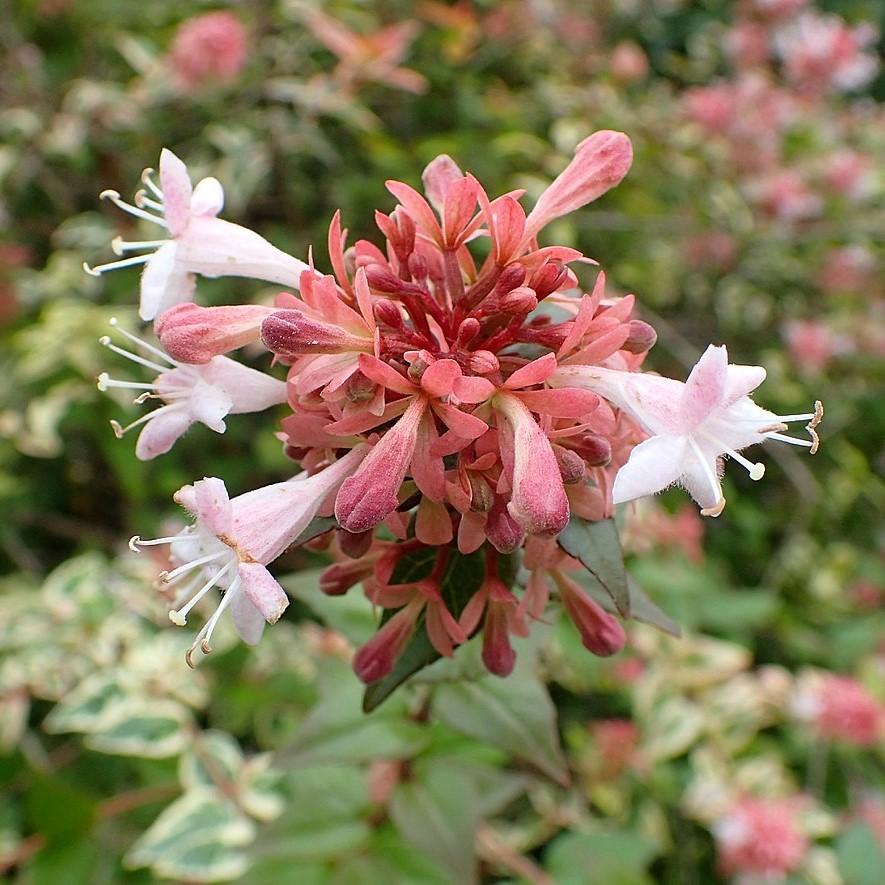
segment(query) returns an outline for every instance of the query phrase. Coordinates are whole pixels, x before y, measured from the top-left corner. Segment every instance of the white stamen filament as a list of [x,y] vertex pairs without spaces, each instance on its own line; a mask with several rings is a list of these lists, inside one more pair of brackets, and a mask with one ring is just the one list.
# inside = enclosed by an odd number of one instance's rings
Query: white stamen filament
[[171,241],[166,239],[138,241],[125,241],[119,236],[112,238],[111,245],[112,251],[117,255],[123,255],[126,251],[130,251],[146,249],[157,249]]
[[140,190],[135,193],[134,201],[136,205],[141,208],[146,207],[158,211],[162,214],[164,211],[164,206],[161,202],[151,199],[144,190]]
[[164,219],[156,216],[134,205],[127,203],[121,199],[119,192],[112,190],[105,190],[99,195],[101,199],[106,199],[110,201],[120,209],[132,215],[162,226],[167,227]]
[[198,558],[182,565],[168,572],[161,572],[158,577],[164,583],[169,583],[181,575],[193,569],[230,555],[230,550],[224,550]]
[[99,339],[99,343],[121,356],[146,367],[162,373],[169,371],[169,367],[160,365],[146,358],[119,347],[113,343],[109,336],[104,336]]
[[182,535],[178,535],[154,539],[143,539],[137,535],[133,536],[128,543],[129,549],[137,553],[141,552],[139,548],[145,546],[152,546],[172,543],[182,539]]
[[813,440],[804,440],[795,438],[779,433],[767,433],[767,438],[790,444],[811,448],[814,444]]
[[98,265],[94,267],[84,261],[82,265],[85,272],[93,276],[100,276],[106,272],[140,264],[147,262],[151,256],[150,252],[149,254],[133,256],[121,260]]
[[140,177],[142,182],[160,199],[162,200],[163,196],[161,189],[156,185],[152,179],[152,176],[154,172],[153,168],[148,167],[143,170]]
[[701,431],[704,436],[718,447],[723,453],[727,455],[746,469],[751,479],[755,481],[761,480],[765,473],[765,465],[760,462],[752,462],[747,459],[731,448],[727,446],[715,437],[705,431]]
[[209,579],[191,599],[181,608],[169,612],[170,621],[178,626],[185,626],[187,616],[192,609],[217,583],[221,577],[230,570],[231,566],[234,565],[234,559],[223,566],[213,575]]
[[153,419],[159,415],[177,408],[176,406],[170,404],[151,411],[135,420],[124,427],[117,421],[112,418],[109,422],[115,435],[118,439],[122,439],[125,434],[136,427],[141,425]]
[[204,655],[211,653],[210,641],[215,628],[222,614],[232,601],[235,593],[239,592],[240,581],[238,577],[225,593],[219,605],[209,620],[200,631],[185,656],[189,666],[194,667],[192,656],[198,645]]
[[181,364],[172,358],[164,351],[141,338],[128,331],[119,325],[119,320],[115,317],[111,317],[109,321],[109,325],[118,330],[123,336],[144,349],[156,355],[174,366],[178,366]]
[[131,389],[138,390],[152,391],[156,389],[156,385],[151,383],[139,382],[123,381],[110,378],[105,371],[98,376],[97,382],[97,386],[100,391],[105,392],[111,388]]

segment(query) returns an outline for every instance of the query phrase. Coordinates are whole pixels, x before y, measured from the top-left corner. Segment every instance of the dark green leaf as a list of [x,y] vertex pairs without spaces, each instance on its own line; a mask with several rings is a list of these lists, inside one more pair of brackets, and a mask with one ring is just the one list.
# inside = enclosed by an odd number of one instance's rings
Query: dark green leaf
[[568,524],[558,537],[558,542],[565,552],[579,560],[593,577],[609,595],[623,617],[631,617],[631,604],[624,561],[616,526],[612,519],[590,522],[573,514]]
[[315,517],[307,526],[294,543],[294,545],[302,545],[338,526],[338,523],[335,517]]
[[[412,675],[441,657],[429,640],[422,615],[415,633],[390,674],[367,687],[363,699],[363,710],[368,713],[375,709]],[[484,574],[484,558],[480,551],[464,556],[452,550],[442,584],[442,595],[451,613],[457,618],[468,602],[481,586]],[[403,558],[394,572],[393,583],[405,583],[420,580],[431,572],[437,548],[423,548]],[[385,617],[392,616],[393,612],[388,612]]]
[[634,579],[628,575],[628,587],[630,599],[631,616],[636,620],[657,628],[676,637],[680,637],[682,632],[680,626],[658,607],[648,596]]

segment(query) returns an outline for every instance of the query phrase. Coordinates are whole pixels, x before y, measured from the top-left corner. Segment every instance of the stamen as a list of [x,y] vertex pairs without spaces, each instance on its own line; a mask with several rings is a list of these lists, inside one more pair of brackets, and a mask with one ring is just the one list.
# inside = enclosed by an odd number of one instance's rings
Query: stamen
[[[769,433],[767,438],[790,444],[811,448],[816,448],[815,440],[804,440],[798,439],[779,433]],[[818,436],[815,432],[814,437]]]
[[169,583],[182,574],[205,564],[230,555],[230,550],[225,550],[204,556],[179,566],[171,571],[163,571],[157,577],[164,583]]
[[211,648],[209,644],[213,632],[222,614],[232,601],[235,593],[239,591],[239,578],[232,583],[230,588],[225,593],[219,605],[209,620],[200,631],[185,656],[188,666],[194,669],[193,654],[198,646],[204,655],[211,654]]
[[173,610],[169,612],[169,617],[170,621],[178,626],[185,626],[187,616],[192,609],[217,583],[220,578],[230,569],[234,562],[230,561],[219,569],[184,606],[177,610]]
[[140,190],[136,192],[134,199],[135,205],[141,208],[147,207],[158,211],[162,214],[164,211],[164,206],[161,202],[151,199],[144,190]]
[[162,200],[163,196],[161,189],[156,185],[152,179],[155,169],[148,167],[143,170],[140,177],[142,182],[160,199]]
[[121,236],[117,236],[112,239],[111,244],[112,251],[117,255],[122,255],[127,251],[146,249],[157,249],[171,241],[167,239],[136,241],[124,241]]
[[140,536],[136,535],[131,538],[128,543],[129,549],[136,553],[141,553],[140,547],[168,544],[182,539],[179,533],[178,535],[154,539],[143,540]]
[[159,372],[164,373],[169,371],[169,367],[160,365],[139,355],[133,353],[114,344],[109,336],[104,336],[99,339],[99,343],[125,358],[151,369]]
[[150,252],[149,254],[133,256],[120,260],[99,265],[92,267],[85,261],[81,264],[85,272],[93,276],[100,276],[106,272],[136,265],[146,263],[151,256]]
[[135,420],[124,427],[115,419],[111,419],[109,422],[115,435],[118,439],[122,439],[125,434],[136,427],[153,419],[162,413],[175,408],[173,405],[167,405],[151,411]]
[[111,388],[134,389],[139,389],[147,391],[151,391],[156,389],[156,385],[151,383],[124,381],[113,379],[109,377],[108,373],[104,372],[98,376],[97,382],[97,386],[100,391],[105,392]]
[[727,455],[746,469],[751,479],[755,481],[761,480],[765,473],[765,465],[760,462],[752,462],[750,461],[733,449],[727,446],[714,436],[704,431],[701,431],[705,437],[715,444],[723,453]]
[[123,328],[116,317],[109,318],[109,325],[118,330],[122,335],[149,352],[153,353],[176,367],[182,364],[170,357],[166,352]]
[[166,228],[166,224],[164,220],[134,205],[127,203],[121,199],[119,192],[112,190],[105,190],[99,195],[101,199],[106,199],[110,201],[119,208],[127,213],[162,226]]

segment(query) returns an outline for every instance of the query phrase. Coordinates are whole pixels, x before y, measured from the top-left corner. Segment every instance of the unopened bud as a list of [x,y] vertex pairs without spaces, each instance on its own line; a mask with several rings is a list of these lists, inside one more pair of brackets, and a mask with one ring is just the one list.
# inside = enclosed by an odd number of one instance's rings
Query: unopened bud
[[492,352],[485,350],[479,350],[471,354],[469,363],[471,371],[478,375],[485,375],[499,370],[500,366],[498,359]]
[[594,654],[604,657],[610,656],[622,650],[626,642],[626,634],[620,622],[613,616],[605,611],[575,581],[560,573],[556,579],[562,602],[570,618],[580,633],[583,645]]
[[531,281],[532,288],[536,291],[537,300],[542,300],[559,288],[568,276],[567,269],[561,264],[557,262],[547,261],[534,274]]
[[521,286],[512,290],[502,297],[499,302],[500,308],[505,312],[519,315],[526,314],[533,310],[537,305],[538,299],[535,292],[532,288],[525,286]]
[[414,280],[418,281],[425,280],[429,273],[428,263],[425,257],[417,253],[413,252],[408,259],[408,270]]
[[518,263],[513,263],[503,269],[494,288],[494,292],[499,296],[504,294],[522,285],[526,277],[526,270],[524,266]]
[[653,347],[657,339],[657,334],[653,327],[647,323],[641,320],[632,320],[629,324],[629,332],[628,337],[622,347],[622,349],[635,354],[645,353]]
[[474,473],[468,472],[467,477],[471,492],[471,500],[470,509],[475,512],[489,512],[493,506],[495,496],[487,482],[480,476]]
[[578,445],[580,453],[586,463],[593,467],[599,467],[609,465],[612,455],[612,449],[609,440],[604,437],[597,435],[588,433],[581,436]]
[[366,402],[372,399],[375,393],[376,383],[358,371],[350,376],[345,386],[345,394],[348,400],[353,403],[357,403]]
[[575,451],[568,449],[556,444],[551,444],[552,449],[564,484],[573,484],[579,482],[584,478],[585,472],[585,465],[583,459]]
[[330,596],[337,596],[344,595],[347,591],[370,575],[373,567],[370,563],[351,560],[332,564],[325,569],[320,576],[319,581],[320,588],[323,593]]
[[353,559],[358,559],[366,554],[371,546],[374,534],[373,530],[355,533],[348,532],[341,529],[338,533],[338,538],[339,546],[343,554]]
[[404,326],[404,320],[401,311],[394,302],[387,299],[379,299],[374,303],[373,310],[376,320],[393,328],[400,329]]
[[479,332],[481,327],[479,321],[475,318],[469,317],[462,322],[458,330],[455,343],[455,349],[460,350],[466,348]]

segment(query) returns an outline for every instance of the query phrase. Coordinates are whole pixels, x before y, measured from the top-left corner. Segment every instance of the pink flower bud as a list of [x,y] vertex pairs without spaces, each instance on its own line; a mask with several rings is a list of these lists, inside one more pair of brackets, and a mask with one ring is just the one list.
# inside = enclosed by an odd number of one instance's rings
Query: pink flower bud
[[603,436],[587,433],[581,436],[576,446],[586,463],[593,467],[605,466],[611,462],[612,454],[611,443]]
[[583,645],[594,654],[604,657],[608,657],[622,650],[626,642],[626,634],[620,622],[601,608],[576,582],[561,573],[556,573],[555,577],[562,602],[570,618],[580,633]]
[[603,130],[593,134],[579,144],[572,161],[566,168],[543,193],[526,221],[526,236],[531,237],[553,220],[568,214],[596,199],[615,186],[624,178],[632,162],[632,147],[629,139],[625,134],[608,130]]
[[635,354],[645,353],[653,347],[657,339],[657,334],[653,327],[644,321],[638,320],[632,320],[629,324],[629,332],[628,337],[622,346],[622,349]]
[[568,484],[573,484],[579,482],[584,478],[585,472],[585,465],[583,460],[575,451],[568,449],[556,444],[551,445],[562,479],[563,483]]
[[245,28],[237,17],[230,12],[218,11],[195,17],[182,23],[175,35],[169,54],[172,67],[183,86],[192,89],[213,81],[225,82],[234,79],[245,65],[248,46]]
[[345,594],[348,590],[372,574],[374,563],[363,560],[349,560],[332,564],[326,568],[320,576],[319,583],[321,591],[330,596],[337,596]]
[[512,290],[502,297],[499,303],[501,308],[504,312],[519,315],[526,314],[533,310],[537,306],[538,300],[534,290],[525,286],[521,286]]
[[201,307],[189,301],[172,307],[161,314],[155,322],[155,331],[167,352],[175,359],[188,363],[199,364],[208,363],[213,357],[233,350],[260,339],[262,321],[275,312],[275,308],[256,305],[209,307]]
[[478,350],[473,353],[470,358],[470,370],[479,375],[485,375],[500,370],[500,365],[496,356],[489,351],[483,350]]
[[516,654],[511,645],[509,637],[508,609],[517,607],[514,598],[512,606],[505,603],[490,601],[487,608],[483,631],[483,638],[482,659],[487,669],[492,673],[501,677],[505,677],[511,674],[515,665]]
[[373,311],[377,321],[396,329],[401,329],[404,324],[404,319],[401,310],[397,307],[395,303],[387,299],[378,299],[374,304]]
[[358,650],[353,660],[353,669],[360,680],[368,685],[390,674],[397,660],[414,632],[417,619],[423,606],[423,600],[417,599],[400,610],[363,646]]
[[512,517],[507,510],[506,501],[502,496],[496,496],[494,503],[488,517],[486,525],[486,535],[489,541],[496,550],[501,553],[511,553],[521,545],[525,537],[525,533]]
[[268,349],[277,354],[286,357],[299,356],[309,354],[330,354],[369,350],[372,344],[366,339],[360,338],[349,333],[337,326],[314,320],[298,310],[280,310],[269,315],[263,322],[261,328],[261,337]]
[[526,269],[522,264],[514,263],[505,267],[498,278],[493,290],[498,297],[522,285],[526,277]]

